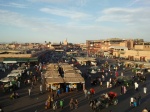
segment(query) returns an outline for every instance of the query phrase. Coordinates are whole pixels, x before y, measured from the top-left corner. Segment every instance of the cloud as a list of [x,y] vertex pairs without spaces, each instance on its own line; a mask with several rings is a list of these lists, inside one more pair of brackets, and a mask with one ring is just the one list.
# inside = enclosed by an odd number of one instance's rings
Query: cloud
[[138,4],[139,5],[150,5],[150,0],[133,0],[129,3],[128,7],[133,6]]
[[98,17],[96,20],[96,21],[103,22],[105,21],[110,22],[117,22],[129,24],[144,24],[148,25],[146,24],[150,23],[150,8],[146,7],[144,8],[112,8],[106,9],[102,11],[102,16]]
[[40,11],[50,14],[57,15],[57,16],[61,16],[73,19],[79,20],[87,18],[90,18],[91,16],[87,14],[80,12],[68,10],[56,8],[41,8]]
[[20,27],[24,27],[29,26],[25,23],[27,23],[27,19],[26,19],[21,15],[17,13],[5,10],[0,10],[0,15],[1,15],[0,19],[0,23],[2,24],[9,25],[14,25]]
[[[71,25],[67,24],[69,25],[58,24],[49,22],[44,18],[38,18],[38,19],[30,17],[30,18],[27,17],[18,13],[9,11],[7,10],[0,10],[0,16],[1,14],[0,20],[0,24],[5,25],[9,27],[9,26],[18,27],[22,29],[23,30],[27,29],[32,32],[31,35],[30,35],[26,34],[26,36],[31,37],[32,34],[33,36],[34,34],[35,38],[39,38],[42,37],[41,40],[45,39],[47,37],[49,40],[54,41],[63,40],[63,38],[67,38],[74,42],[78,42],[80,41],[76,38],[81,38],[80,42],[81,41],[84,42],[87,38],[94,37],[100,37],[97,35],[101,34],[102,35],[100,36],[105,35],[106,29],[109,33],[110,32],[115,30],[111,28],[90,25],[86,26],[78,25],[77,24]],[[20,36],[24,36],[25,35],[20,34]],[[47,22],[42,22],[45,20]],[[6,33],[5,35],[7,35]],[[34,39],[36,40],[38,39]],[[12,35],[13,37],[13,34]]]
[[6,10],[0,10],[0,16],[1,14],[0,19],[0,24],[10,26],[20,27],[23,28],[27,28],[35,30],[42,29],[48,29],[53,28],[53,26],[57,26],[56,24],[54,25],[54,23],[52,22],[48,22],[48,19],[46,18],[40,18],[30,17],[30,18],[27,16],[23,15],[19,13]]
[[74,27],[78,27],[77,23],[75,22],[74,21],[74,25],[70,25],[69,23],[64,25],[65,24],[60,24],[55,22],[55,21],[48,18],[42,18],[44,17],[39,18],[35,18],[31,17],[30,18],[21,14],[14,12],[13,12],[6,10],[0,10],[0,24],[6,25],[8,26],[12,26],[24,28],[27,28],[34,31],[40,31],[38,30],[44,31],[48,31],[56,29],[59,29],[59,27],[68,29],[72,27],[72,28]]
[[83,4],[84,4],[89,0],[29,0],[27,1],[34,2],[42,2],[53,3],[57,3],[70,2],[77,2]]
[[[92,24],[86,24],[84,25],[77,22],[71,21],[66,24],[67,23],[61,24],[60,24],[51,19],[42,17],[43,18],[30,17],[26,16],[22,14],[6,10],[0,10],[0,25],[3,26],[3,25],[9,28],[9,26],[14,26],[11,28],[19,27],[22,31],[23,32],[31,32],[23,34],[21,33],[16,33],[21,36],[20,37],[24,36],[25,38],[28,37],[33,37],[32,39],[33,41],[38,40],[39,40],[39,42],[43,40],[57,41],[63,40],[67,37],[69,41],[74,42],[85,42],[85,40],[90,39],[97,39],[115,37],[119,37],[123,38],[134,37],[134,38],[139,37],[143,38],[148,37],[150,35],[147,27],[150,27],[149,24],[149,10],[145,10],[141,8],[139,9],[130,9],[125,11],[125,9],[119,8],[120,9],[115,8],[115,9],[110,8],[110,9],[105,10],[104,9],[103,14],[98,22],[110,21],[117,22],[131,23],[131,21],[127,21],[130,17],[133,22],[134,23],[136,28],[130,27],[126,28],[122,27],[118,30],[118,28],[114,26],[111,27],[103,26],[99,24],[94,24],[92,21]],[[65,17],[69,17],[73,15],[70,14],[73,11],[69,11],[69,14],[65,16]],[[139,18],[142,24],[143,21],[145,23],[141,25],[139,25],[139,20]],[[118,18],[120,14],[122,14],[120,18],[118,20]],[[139,14],[140,11],[141,15],[141,19],[139,15]],[[109,18],[106,17],[111,16],[112,18],[113,19]],[[7,32],[6,35],[2,37],[7,37]],[[126,21],[124,18],[126,14]],[[14,36],[13,32],[11,36]],[[141,11],[143,11],[144,10],[143,14]],[[147,25],[146,22],[145,22],[147,19]],[[78,18],[82,18],[82,15],[81,17]],[[134,19],[137,18],[138,20]],[[25,30],[28,29],[28,31]],[[30,40],[30,39],[31,38],[27,39]],[[66,9],[65,12],[66,14]],[[77,17],[72,17],[75,18]],[[57,11],[55,13],[57,12],[59,14]]]
[[64,4],[68,6],[73,6],[71,5],[75,6],[73,5],[80,6],[85,6],[89,0],[27,0],[30,2],[38,3],[39,2],[44,3],[57,4],[62,4],[60,5]]
[[40,2],[53,3],[57,3],[68,2],[68,0],[29,0],[27,1],[34,2]]
[[0,4],[0,6],[10,7],[21,8],[27,8],[27,5],[17,3],[13,2],[9,2],[11,3],[4,4]]
[[132,0],[131,4],[130,2],[128,6],[132,6],[139,2],[141,0]]
[[77,1],[77,0],[73,2],[77,2],[77,5],[81,6],[85,6],[87,4],[88,0],[79,0]]

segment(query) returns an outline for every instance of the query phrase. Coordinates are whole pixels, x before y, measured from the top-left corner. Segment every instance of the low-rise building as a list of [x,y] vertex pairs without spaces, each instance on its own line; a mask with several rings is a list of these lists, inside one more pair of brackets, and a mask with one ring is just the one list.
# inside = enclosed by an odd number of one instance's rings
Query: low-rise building
[[134,47],[135,50],[140,50],[149,51],[150,49],[150,42],[141,42],[143,43],[135,44]]
[[129,49],[133,49],[133,45],[134,41],[131,39],[125,39],[127,40],[123,39],[115,38],[110,38],[112,39],[100,40],[87,40],[86,43],[88,54],[95,54],[100,52],[104,52],[105,50],[105,52],[110,50],[110,46],[118,46],[127,47]]
[[118,57],[125,58],[132,61],[141,61],[146,62],[144,61],[149,62],[150,60],[150,51],[136,50],[125,50],[125,52],[124,50],[122,54],[122,51],[115,51],[113,52],[113,56]]

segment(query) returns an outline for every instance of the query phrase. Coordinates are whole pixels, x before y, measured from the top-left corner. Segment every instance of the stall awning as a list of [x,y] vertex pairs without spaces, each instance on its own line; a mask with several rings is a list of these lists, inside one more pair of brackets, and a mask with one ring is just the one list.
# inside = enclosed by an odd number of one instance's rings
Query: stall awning
[[17,62],[28,62],[29,58],[19,58],[18,57]]
[[85,83],[85,80],[81,77],[72,77],[70,78],[64,78],[64,82],[67,83]]
[[4,58],[3,63],[17,63],[17,58]]
[[46,82],[49,84],[58,83],[64,83],[64,80],[60,77],[56,78],[46,78]]
[[38,58],[29,58],[29,60],[27,61],[32,62],[38,62]]
[[69,78],[72,77],[70,78],[74,77],[78,78],[79,77],[80,79],[81,75],[80,74],[74,73],[65,73],[64,76],[65,78]]
[[24,62],[37,62],[38,60],[38,58],[4,58],[3,63],[11,63]]

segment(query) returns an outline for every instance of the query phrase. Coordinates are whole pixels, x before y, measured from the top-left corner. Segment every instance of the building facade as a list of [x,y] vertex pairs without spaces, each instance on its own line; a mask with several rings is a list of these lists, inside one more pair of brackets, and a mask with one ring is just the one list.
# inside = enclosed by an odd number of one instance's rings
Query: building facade
[[132,61],[136,61],[149,62],[150,60],[150,51],[136,50],[127,50],[123,51],[115,51],[113,52],[113,56],[121,58],[124,58]]
[[99,40],[87,40],[86,42],[87,50],[88,54],[96,54],[96,53],[109,51],[111,46],[118,46],[127,47],[129,49],[133,49],[134,41],[130,39],[127,40],[123,39],[115,38],[111,38],[113,39]]

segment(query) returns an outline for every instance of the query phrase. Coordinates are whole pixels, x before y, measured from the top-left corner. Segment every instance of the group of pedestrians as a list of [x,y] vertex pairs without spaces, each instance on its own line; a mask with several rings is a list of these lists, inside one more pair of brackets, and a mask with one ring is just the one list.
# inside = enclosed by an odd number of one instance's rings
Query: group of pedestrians
[[[50,109],[50,108],[54,111],[60,108],[61,109],[65,108],[64,107],[64,99],[57,100],[52,97],[53,96],[48,96],[48,98],[45,103],[45,109]],[[77,109],[78,108],[78,104],[79,104],[78,100],[76,99],[71,98],[69,102],[69,104],[70,110]]]
[[93,96],[95,93],[95,89],[93,88],[88,89],[90,90],[85,89],[83,90],[85,97],[85,98],[90,99],[92,96],[93,98]]
[[141,100],[142,98],[140,94],[139,95],[138,97],[131,97],[130,100],[130,106],[135,107],[139,106],[141,104]]
[[75,108],[76,110],[78,107],[78,100],[76,99],[71,98],[69,103],[70,109],[71,110]]

